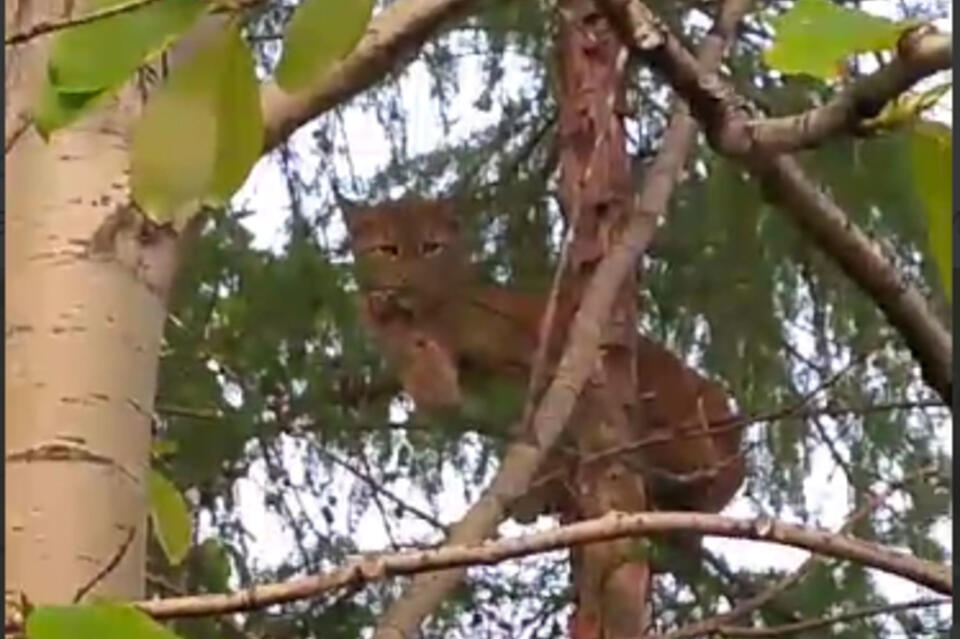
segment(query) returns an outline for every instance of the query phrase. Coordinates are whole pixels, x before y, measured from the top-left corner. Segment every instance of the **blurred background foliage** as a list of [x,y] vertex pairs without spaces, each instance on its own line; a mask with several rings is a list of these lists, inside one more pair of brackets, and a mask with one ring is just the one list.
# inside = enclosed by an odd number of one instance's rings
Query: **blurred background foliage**
[[[151,588],[159,592],[214,592],[328,568],[377,541],[387,549],[436,543],[492,476],[516,399],[493,384],[468,417],[428,422],[409,415],[396,383],[358,320],[352,272],[332,188],[368,202],[406,194],[457,194],[470,200],[463,211],[475,257],[489,278],[536,290],[546,289],[559,247],[554,40],[556,23],[550,3],[491,0],[429,41],[408,67],[307,126],[263,163],[278,176],[267,197],[241,198],[211,219],[178,286],[166,331],[157,402],[157,463],[187,495],[195,509],[197,543],[181,568],[169,567],[156,547],[151,554]],[[742,171],[700,145],[641,270],[641,328],[730,389],[743,413],[761,418],[747,429],[749,478],[733,510],[833,526],[892,482],[905,480],[902,488],[856,523],[855,533],[940,561],[949,555],[951,468],[948,413],[923,384],[901,340],[869,301],[775,209]],[[949,324],[950,314],[926,251],[925,230],[902,136],[895,132],[872,138],[835,140],[800,159],[861,227],[880,240]],[[425,628],[425,636],[553,637],[565,635],[569,588],[565,552],[470,570],[470,579]],[[188,637],[359,637],[407,582],[399,580],[266,610],[229,620],[178,622]],[[655,614],[662,628],[711,614],[790,571],[801,555],[773,548],[785,558],[774,566],[723,550],[744,547],[713,543],[698,574],[657,577]],[[757,614],[768,625],[834,614],[845,608],[910,597],[911,587],[845,562],[824,562]],[[745,22],[728,65],[738,86],[774,114],[792,113],[821,102],[833,89],[809,78],[776,76],[759,59],[770,37],[769,20],[789,4],[765,1]],[[629,144],[638,183],[665,130],[669,94],[660,80],[640,68],[629,79]],[[950,610],[935,606],[834,626],[830,637],[946,637]],[[273,2],[247,29],[265,72],[276,63],[280,33],[293,5]],[[692,43],[702,35],[712,3],[672,2],[657,8]],[[946,4],[909,2],[899,8],[900,15],[943,16]],[[357,135],[359,120],[378,141],[375,162]],[[283,230],[276,242],[263,241],[262,227],[257,218]]]

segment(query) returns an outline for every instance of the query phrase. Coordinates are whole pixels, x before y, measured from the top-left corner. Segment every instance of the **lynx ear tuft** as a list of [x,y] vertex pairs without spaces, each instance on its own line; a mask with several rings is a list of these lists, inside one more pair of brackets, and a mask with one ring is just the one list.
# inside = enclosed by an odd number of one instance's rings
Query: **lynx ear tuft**
[[353,201],[348,198],[340,191],[338,183],[334,180],[331,180],[330,185],[334,199],[339,207],[346,213],[351,212],[359,207],[358,203]]

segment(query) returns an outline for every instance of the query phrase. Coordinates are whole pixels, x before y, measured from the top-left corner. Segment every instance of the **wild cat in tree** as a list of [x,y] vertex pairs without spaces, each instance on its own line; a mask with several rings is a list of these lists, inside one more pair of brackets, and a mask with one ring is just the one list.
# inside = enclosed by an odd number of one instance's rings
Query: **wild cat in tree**
[[[469,376],[488,375],[526,384],[537,347],[546,296],[484,282],[470,262],[462,238],[456,203],[451,200],[423,200],[411,198],[364,208],[350,205],[345,216],[362,296],[363,316],[420,411],[454,407],[462,401],[460,384]],[[743,481],[745,465],[741,449],[741,428],[734,427],[730,401],[722,386],[699,375],[662,346],[642,335],[638,337],[636,360],[638,402],[644,417],[637,426],[637,439],[657,439],[626,454],[631,466],[643,473],[655,508],[717,512],[729,502]],[[531,492],[512,507],[512,515],[522,522],[558,509],[564,473],[552,481],[543,469]],[[548,361],[557,361],[566,337],[557,333],[548,345]],[[576,461],[558,450],[545,468],[563,468]]]

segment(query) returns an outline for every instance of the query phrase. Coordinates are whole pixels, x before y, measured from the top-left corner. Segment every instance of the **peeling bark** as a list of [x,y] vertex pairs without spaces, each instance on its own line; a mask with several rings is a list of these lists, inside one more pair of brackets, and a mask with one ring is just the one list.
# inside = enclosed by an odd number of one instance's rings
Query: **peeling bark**
[[[568,342],[555,374],[534,413],[530,436],[514,442],[506,451],[500,469],[487,490],[452,529],[444,545],[479,542],[491,535],[504,516],[506,506],[524,493],[549,450],[559,438],[574,409],[579,394],[590,375],[601,345],[601,326],[615,302],[621,281],[630,274],[640,256],[652,240],[658,221],[665,213],[676,179],[684,165],[696,132],[696,123],[687,113],[686,107],[679,103],[675,107],[661,150],[644,177],[644,182],[627,227],[595,269],[571,325]],[[405,639],[414,635],[425,617],[433,611],[461,580],[466,570],[461,568],[416,577],[402,597],[394,602],[380,621],[374,635],[378,639]],[[727,42],[732,38],[735,26],[749,4],[749,0],[726,0],[715,28],[705,39],[699,51],[699,62],[712,70],[719,65]]]
[[[568,223],[574,229],[568,271],[562,286],[563,298],[579,299],[596,265],[615,243],[631,215],[632,199],[625,133],[622,120],[626,50],[607,21],[590,0],[564,0],[559,3],[560,27],[558,46],[560,130],[561,199]],[[584,389],[571,428],[581,458],[632,439],[639,414],[636,410],[636,310],[634,301],[635,279],[632,272],[622,279],[611,313],[605,318],[600,362],[591,384]],[[631,559],[632,540],[618,540],[577,548],[572,555],[576,607],[569,632],[573,639],[595,639],[642,636],[648,624],[646,613],[651,570],[648,561]],[[619,458],[602,463],[580,463],[575,477],[575,492],[564,509],[566,521],[600,516],[613,509],[632,512],[648,510],[647,490],[641,477],[628,469]]]

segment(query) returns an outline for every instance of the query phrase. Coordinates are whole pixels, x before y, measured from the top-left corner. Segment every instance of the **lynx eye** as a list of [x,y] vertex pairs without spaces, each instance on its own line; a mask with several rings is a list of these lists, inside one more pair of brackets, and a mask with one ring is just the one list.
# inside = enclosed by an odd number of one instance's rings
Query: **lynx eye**
[[422,255],[427,256],[432,256],[440,252],[444,247],[442,243],[431,241],[426,241],[421,246],[421,251]]
[[399,256],[399,250],[397,246],[393,244],[383,244],[377,246],[372,249],[374,253],[382,255],[393,258]]

